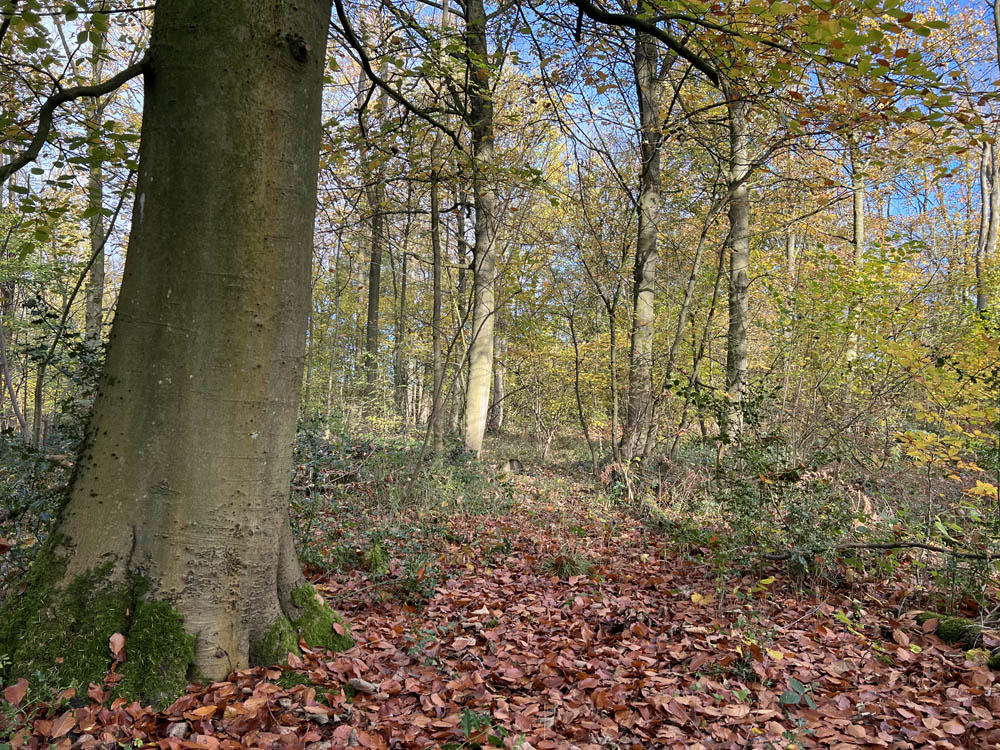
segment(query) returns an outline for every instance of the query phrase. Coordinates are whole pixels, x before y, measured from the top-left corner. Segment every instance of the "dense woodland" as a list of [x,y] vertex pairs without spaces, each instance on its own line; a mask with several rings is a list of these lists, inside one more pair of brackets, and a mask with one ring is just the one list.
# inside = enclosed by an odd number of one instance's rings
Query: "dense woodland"
[[1000,598],[1000,6],[996,2],[581,0],[488,3],[483,0],[158,0],[0,0],[0,683],[0,747],[432,747],[611,748],[992,747],[999,742]]

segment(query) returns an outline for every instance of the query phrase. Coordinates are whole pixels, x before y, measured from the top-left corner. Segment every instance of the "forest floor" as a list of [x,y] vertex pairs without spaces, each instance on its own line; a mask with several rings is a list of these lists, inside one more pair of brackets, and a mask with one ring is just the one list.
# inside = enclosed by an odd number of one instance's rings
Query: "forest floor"
[[[309,748],[472,748],[476,747],[567,748],[1000,748],[1000,693],[994,672],[932,634],[935,623],[916,624],[907,587],[871,580],[817,590],[793,579],[783,567],[737,575],[711,564],[711,549],[676,543],[657,530],[584,498],[587,489],[570,478],[539,472],[507,481],[509,500],[500,514],[452,513],[433,519],[444,531],[434,564],[442,575],[416,605],[390,591],[404,575],[389,539],[385,572],[381,576],[362,569],[313,576],[319,590],[352,624],[357,646],[341,654],[306,651],[280,667],[236,673],[229,682],[194,687],[164,712],[105,699],[105,689],[94,685],[86,700],[40,707],[31,726],[14,737],[14,747]],[[405,572],[419,585],[424,568]],[[984,647],[1000,645],[987,631]]]

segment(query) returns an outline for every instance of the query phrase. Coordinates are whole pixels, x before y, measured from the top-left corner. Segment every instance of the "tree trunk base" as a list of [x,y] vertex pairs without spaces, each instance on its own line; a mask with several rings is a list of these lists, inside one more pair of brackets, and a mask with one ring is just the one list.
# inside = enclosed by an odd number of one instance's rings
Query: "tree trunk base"
[[[181,615],[170,603],[148,597],[148,580],[135,574],[123,574],[113,559],[68,580],[64,541],[53,535],[32,566],[21,594],[11,593],[0,607],[0,654],[6,654],[10,662],[2,671],[2,683],[21,676],[43,675],[46,685],[59,689],[72,687],[83,693],[89,683],[103,684],[111,671],[121,676],[113,681],[113,695],[139,700],[163,708],[183,693],[186,685],[201,676],[196,668],[196,635],[185,632]],[[354,645],[347,624],[323,601],[310,584],[304,583],[281,597],[282,614],[264,636],[250,646],[250,664],[272,665],[299,651],[300,638],[311,647],[342,651]],[[124,649],[117,663],[109,642],[116,632],[124,636]]]

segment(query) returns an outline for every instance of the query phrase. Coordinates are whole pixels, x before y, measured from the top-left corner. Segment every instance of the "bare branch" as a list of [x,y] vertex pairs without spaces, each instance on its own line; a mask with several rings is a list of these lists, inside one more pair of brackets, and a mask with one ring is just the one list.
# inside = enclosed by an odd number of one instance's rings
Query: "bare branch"
[[37,130],[27,149],[18,157],[0,168],[0,186],[15,173],[35,160],[46,142],[52,127],[55,110],[64,103],[83,97],[96,97],[104,95],[120,87],[128,81],[145,72],[149,61],[148,51],[138,62],[126,68],[111,78],[98,84],[61,89],[49,97],[41,107],[39,113]]

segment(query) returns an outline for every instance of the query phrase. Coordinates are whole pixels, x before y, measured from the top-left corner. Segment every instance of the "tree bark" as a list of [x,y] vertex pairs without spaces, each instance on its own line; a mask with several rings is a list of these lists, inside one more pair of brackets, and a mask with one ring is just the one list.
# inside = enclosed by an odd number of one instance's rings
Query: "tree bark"
[[[443,390],[444,368],[442,342],[442,252],[440,230],[440,192],[439,185],[440,175],[436,163],[432,168],[430,191],[431,205],[432,273],[433,298],[432,303],[432,374],[433,386],[431,412],[432,429],[434,440],[434,449],[440,453],[444,447],[444,425]],[[436,161],[437,155],[435,147],[432,159]]]
[[992,192],[992,145],[988,142],[982,145],[979,172],[979,181],[981,205],[980,222],[974,261],[975,267],[975,276],[976,308],[977,312],[982,313],[986,310],[988,305],[985,274],[984,269],[984,258],[986,251],[992,214],[990,197]]
[[[366,145],[363,161],[367,169],[365,194],[370,214],[370,253],[364,357],[366,391],[369,398],[374,396],[378,373],[378,344],[381,284],[382,257],[386,239],[384,206],[385,190],[385,163],[383,159],[373,159],[370,153],[371,137],[369,131],[370,123],[365,123],[365,113],[359,109],[359,115]],[[373,123],[380,125],[382,116],[388,104],[388,94],[382,89],[376,101],[376,116]],[[365,75],[362,70],[358,95],[359,101],[363,103]],[[371,409],[374,404],[368,403],[365,408]]]
[[470,71],[469,96],[473,154],[472,162],[475,210],[475,241],[473,250],[474,296],[472,331],[469,352],[470,369],[466,393],[465,448],[477,454],[481,451],[489,406],[493,364],[496,256],[496,194],[488,172],[494,157],[494,133],[492,93],[491,89],[492,67],[488,51],[486,30],[487,20],[483,0],[467,0],[466,15],[466,41]]
[[496,434],[502,430],[504,419],[505,377],[505,370],[503,362],[506,350],[506,342],[504,328],[504,317],[498,314],[495,328],[494,347],[493,387],[492,388],[491,403],[488,413],[488,422],[487,427],[490,432]]
[[[88,136],[90,140],[90,158],[87,195],[88,203],[90,243],[92,257],[91,266],[87,281],[85,311],[85,338],[90,347],[97,347],[101,341],[103,318],[103,298],[105,282],[105,231],[103,209],[103,172],[101,162],[96,158],[95,147],[100,131],[103,108],[100,98],[96,97],[90,101],[87,126]],[[98,41],[94,43],[92,53],[92,81],[95,85],[102,79],[104,35],[100,34]]]
[[[468,315],[466,258],[465,219],[465,206],[466,198],[463,192],[455,191],[455,202],[457,207],[456,222],[456,257],[459,268],[457,288],[455,292],[457,298],[458,326],[463,327]],[[466,362],[463,331],[459,330],[456,346],[455,367],[455,377],[452,389],[452,403],[450,419],[450,427],[453,433],[458,433],[461,425],[465,400]]]
[[629,399],[621,446],[622,457],[627,461],[642,455],[652,403],[652,364],[655,315],[655,287],[658,256],[657,239],[660,202],[660,150],[662,138],[662,125],[659,114],[662,85],[658,77],[659,55],[656,40],[647,34],[636,32],[634,69],[640,119],[640,145],[641,167],[638,203],[638,228],[633,285],[633,309],[629,366]]
[[[860,150],[853,137],[849,137],[848,144],[851,175],[852,197],[852,240],[854,273],[859,274],[862,263],[866,238],[865,215],[865,203],[866,189]],[[861,312],[859,300],[855,299],[850,304],[848,325],[849,329],[845,355],[845,360],[849,365],[858,358],[858,318]]]
[[726,244],[729,254],[729,318],[727,338],[726,385],[728,403],[723,416],[721,430],[724,444],[739,441],[743,425],[743,402],[747,386],[748,364],[749,270],[750,260],[749,229],[749,203],[748,188],[749,164],[747,120],[748,110],[747,103],[724,86],[723,93],[727,101],[730,143],[729,171],[727,181],[729,205],[728,209],[729,227]]
[[190,666],[212,680],[257,661],[277,660],[301,635],[317,645],[347,645],[333,633],[332,612],[319,607],[298,566],[287,513],[293,441],[302,378],[320,138],[321,94],[330,0],[226,0],[209,4],[188,0],[168,0],[157,6],[145,90],[139,174],[128,253],[105,369],[70,495],[49,545],[31,571],[25,596],[9,598],[0,615],[0,648],[11,655],[14,669],[51,666],[46,657],[65,656],[61,668],[78,680],[101,678],[108,665],[108,637],[121,631],[129,648],[122,690],[162,700],[181,689]]

